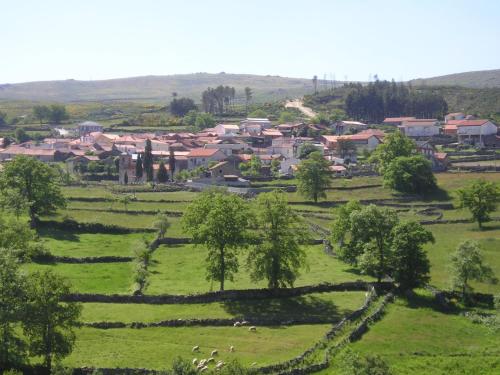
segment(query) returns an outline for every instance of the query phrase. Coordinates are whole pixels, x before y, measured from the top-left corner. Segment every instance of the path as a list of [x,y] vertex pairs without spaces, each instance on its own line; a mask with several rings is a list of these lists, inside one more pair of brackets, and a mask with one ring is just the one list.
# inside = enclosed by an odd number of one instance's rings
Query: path
[[309,117],[315,117],[316,113],[310,108],[303,105],[303,101],[300,99],[296,99],[286,102],[285,107],[288,108],[295,108],[302,112],[304,114]]

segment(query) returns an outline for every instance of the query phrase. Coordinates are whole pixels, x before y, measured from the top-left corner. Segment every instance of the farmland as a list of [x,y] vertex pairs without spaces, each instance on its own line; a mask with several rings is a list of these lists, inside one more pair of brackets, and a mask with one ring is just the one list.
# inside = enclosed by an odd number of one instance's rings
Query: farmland
[[[335,324],[365,304],[366,290],[313,292],[291,297],[207,301],[180,303],[83,302],[82,326],[76,330],[77,339],[74,352],[62,362],[69,367],[121,367],[167,369],[176,356],[192,360],[191,348],[198,344],[201,348],[200,358],[218,348],[222,360],[236,359],[244,365],[260,367],[287,361],[321,342],[304,360],[307,364],[321,363],[325,350],[333,349],[356,323],[355,319],[327,341],[324,336]],[[205,261],[207,250],[202,246],[187,243],[180,216],[190,202],[199,195],[195,192],[135,192],[126,207],[118,198],[123,195],[104,185],[64,187],[64,194],[68,200],[68,207],[42,219],[63,224],[68,218],[81,223],[113,224],[130,232],[117,234],[68,229],[61,225],[40,227],[39,238],[55,257],[81,258],[113,256],[127,258],[118,262],[70,263],[59,261],[23,265],[25,272],[50,269],[71,281],[72,292],[103,296],[131,296],[134,291],[134,251],[146,241],[151,242],[155,236],[152,226],[157,211],[167,212],[170,224],[166,236],[183,243],[161,245],[153,251],[147,284],[143,292],[146,297],[202,295],[217,290],[218,285],[206,280]],[[388,362],[397,374],[426,374],[439,358],[436,373],[462,374],[474,368],[483,375],[498,367],[498,337],[487,328],[472,322],[461,313],[466,310],[442,311],[428,291],[418,290],[413,297],[399,296],[387,306],[384,316],[359,340],[349,345],[361,354],[378,354]],[[487,223],[484,230],[479,230],[476,223],[468,222],[469,212],[456,207],[456,190],[477,177],[499,182],[498,174],[446,173],[437,175],[440,192],[424,198],[397,194],[384,187],[379,176],[333,180],[326,199],[316,204],[307,201],[297,193],[287,193],[289,204],[308,222],[328,231],[341,204],[351,199],[391,207],[397,210],[401,219],[450,221],[426,226],[434,235],[436,242],[425,247],[431,263],[431,285],[446,290],[450,288],[449,257],[459,243],[467,239],[477,240],[482,247],[488,264],[500,276],[500,227],[497,220]],[[356,281],[374,281],[325,251],[323,243],[305,245],[307,264],[295,283],[296,287],[329,283],[333,284]],[[265,281],[253,282],[246,264],[247,250],[241,250],[238,257],[240,268],[234,279],[226,284],[227,291],[266,288]],[[255,333],[224,323],[244,319],[260,322]],[[498,294],[500,286],[482,282],[472,284],[477,292]],[[360,317],[367,317],[381,302],[380,296]],[[284,180],[263,185],[293,185],[296,180]],[[322,374],[336,373],[334,361]],[[121,324],[104,330],[99,324]],[[319,233],[311,231],[312,238],[321,237]],[[232,344],[236,348],[233,354],[227,350]],[[491,216],[500,217],[498,210]]]

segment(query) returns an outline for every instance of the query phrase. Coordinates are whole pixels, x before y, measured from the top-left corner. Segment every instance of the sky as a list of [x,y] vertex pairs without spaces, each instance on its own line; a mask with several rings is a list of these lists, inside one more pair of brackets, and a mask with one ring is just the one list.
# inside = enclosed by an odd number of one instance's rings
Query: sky
[[339,80],[367,80],[376,74],[382,79],[406,80],[468,71],[500,68],[500,0],[287,0],[80,0],[0,0],[0,84],[44,80],[69,79],[92,80],[148,75],[163,75],[202,72],[242,73],[310,78],[314,75]]

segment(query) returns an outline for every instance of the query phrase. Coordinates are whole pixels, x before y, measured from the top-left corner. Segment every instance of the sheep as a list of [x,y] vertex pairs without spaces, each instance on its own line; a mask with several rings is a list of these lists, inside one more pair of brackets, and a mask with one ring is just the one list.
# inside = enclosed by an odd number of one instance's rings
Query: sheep
[[199,352],[200,347],[197,345],[192,348],[192,352]]
[[226,364],[222,361],[221,361],[217,362],[217,363],[215,367],[217,369],[219,369],[225,365]]
[[231,345],[229,348],[229,352],[234,352],[234,346]]
[[205,366],[201,368],[200,371],[201,372],[207,371],[208,370],[208,366]]
[[241,323],[237,321],[232,325],[235,327],[240,327],[241,325]]
[[212,362],[215,360],[213,359],[215,358],[212,357],[208,358],[206,362],[207,364]]
[[198,359],[196,358],[195,358],[192,360],[192,364],[195,365],[199,364],[198,363]]
[[254,367],[257,365],[257,362],[254,362],[249,366]]
[[206,366],[204,365],[208,362],[207,361],[206,359],[202,359],[201,361],[200,359],[199,366],[201,367]]
[[217,355],[218,354],[218,350],[216,349],[211,352],[211,357],[213,357]]
[[239,324],[243,325],[247,325],[250,323],[247,321],[243,321]]
[[250,326],[248,330],[252,332],[255,332],[257,330],[256,326]]

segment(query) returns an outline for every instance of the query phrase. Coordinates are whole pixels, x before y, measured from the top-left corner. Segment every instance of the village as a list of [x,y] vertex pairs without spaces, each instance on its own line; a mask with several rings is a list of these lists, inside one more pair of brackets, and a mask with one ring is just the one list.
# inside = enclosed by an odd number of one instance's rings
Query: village
[[[450,165],[450,159],[446,152],[439,151],[440,145],[473,148],[477,150],[494,149],[500,147],[500,138],[497,125],[488,119],[479,119],[460,113],[452,113],[445,116],[444,121],[411,117],[384,118],[382,126],[370,125],[356,121],[339,121],[328,124],[309,124],[304,122],[276,124],[266,118],[247,118],[236,124],[222,123],[195,133],[158,131],[154,133],[133,133],[119,134],[105,131],[101,124],[91,121],[84,121],[70,131],[63,129],[55,129],[59,136],[36,141],[9,144],[0,151],[0,161],[7,162],[19,155],[27,155],[48,163],[64,163],[67,173],[78,176],[90,176],[94,180],[114,180],[122,184],[138,184],[146,182],[163,183],[170,181],[190,181],[198,186],[209,185],[248,186],[251,179],[265,179],[293,177],[302,158],[312,151],[319,151],[330,164],[330,170],[333,176],[346,177],[373,173],[367,162],[367,156],[383,141],[387,132],[399,131],[416,142],[417,150],[431,162],[434,171],[446,171]],[[148,142],[153,161],[153,178],[143,172],[143,162]],[[317,136],[302,136],[312,134]]]

